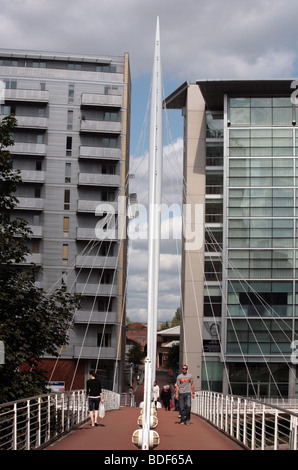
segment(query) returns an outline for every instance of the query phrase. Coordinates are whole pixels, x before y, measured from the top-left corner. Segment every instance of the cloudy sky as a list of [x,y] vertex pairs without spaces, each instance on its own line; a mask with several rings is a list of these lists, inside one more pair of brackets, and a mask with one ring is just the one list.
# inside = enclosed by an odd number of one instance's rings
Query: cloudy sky
[[[147,166],[146,145],[139,146],[143,131],[150,86],[156,21],[159,15],[161,32],[161,51],[164,91],[166,97],[186,80],[232,78],[298,78],[298,37],[297,30],[298,0],[184,0],[67,0],[0,0],[0,43],[2,48],[26,49],[50,51],[122,55],[127,51],[130,56],[132,83],[132,112],[131,165],[135,178],[131,180],[131,191],[137,192],[139,203],[146,200],[146,172]],[[161,249],[160,304],[159,320],[171,319],[180,303],[179,270],[179,240],[172,240],[171,244],[163,239]],[[164,203],[181,202],[181,175],[179,180],[177,170],[181,171],[182,153],[182,120],[179,111],[168,111],[172,137],[165,140],[164,178]],[[130,244],[128,298],[128,315],[131,319],[146,320],[146,240],[135,240]],[[174,214],[171,222],[179,221],[179,214]]]

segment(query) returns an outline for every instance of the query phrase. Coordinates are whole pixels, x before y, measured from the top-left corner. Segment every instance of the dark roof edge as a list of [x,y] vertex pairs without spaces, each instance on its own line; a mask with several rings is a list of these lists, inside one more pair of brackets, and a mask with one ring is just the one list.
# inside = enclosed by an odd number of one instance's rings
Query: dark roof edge
[[163,102],[163,106],[164,108],[173,109],[180,109],[184,106],[186,97],[186,91],[189,85],[189,81],[185,81],[184,83],[173,92],[166,98],[165,98]]

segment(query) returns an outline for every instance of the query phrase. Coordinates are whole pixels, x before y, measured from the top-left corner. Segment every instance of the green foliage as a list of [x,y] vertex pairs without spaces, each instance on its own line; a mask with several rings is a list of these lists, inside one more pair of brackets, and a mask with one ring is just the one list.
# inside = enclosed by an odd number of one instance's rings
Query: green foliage
[[130,363],[134,363],[132,364],[137,365],[141,364],[145,357],[145,353],[142,348],[141,344],[137,342],[135,342],[127,354],[127,361]]
[[36,265],[31,265],[28,269],[17,265],[26,259],[26,255],[31,251],[26,247],[31,233],[27,222],[23,219],[17,219],[11,220],[11,214],[17,203],[17,199],[14,194],[21,180],[19,173],[12,169],[12,158],[7,148],[13,143],[11,135],[17,123],[13,116],[7,116],[0,124],[0,340],[4,343],[5,351],[5,364],[0,366],[0,403],[36,395],[45,391],[45,378],[43,372],[37,367],[41,358],[46,354],[57,357],[59,349],[67,343],[69,329],[71,328],[74,311],[80,305],[80,296],[68,294],[63,287],[50,295],[35,285]]
[[177,369],[179,366],[179,351],[180,349],[179,344],[174,344],[169,348],[167,360],[167,367],[171,369]]

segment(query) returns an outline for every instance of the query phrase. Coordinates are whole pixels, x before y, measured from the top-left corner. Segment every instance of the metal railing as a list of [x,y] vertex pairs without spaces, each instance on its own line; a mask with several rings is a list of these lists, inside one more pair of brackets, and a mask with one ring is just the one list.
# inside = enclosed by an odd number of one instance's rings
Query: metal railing
[[[0,450],[32,450],[44,446],[65,433],[75,426],[80,424],[87,420],[89,416],[88,403],[85,390],[76,390],[76,391],[57,393],[52,393],[0,405]],[[105,411],[119,409],[120,405],[120,395],[108,390],[103,390],[103,395],[105,402]]]
[[284,408],[275,405],[246,398],[228,395],[223,395],[219,393],[202,391],[195,393],[195,397],[192,401],[192,412],[201,416],[223,431],[246,447],[252,450],[297,450],[297,438],[298,414],[284,407]]

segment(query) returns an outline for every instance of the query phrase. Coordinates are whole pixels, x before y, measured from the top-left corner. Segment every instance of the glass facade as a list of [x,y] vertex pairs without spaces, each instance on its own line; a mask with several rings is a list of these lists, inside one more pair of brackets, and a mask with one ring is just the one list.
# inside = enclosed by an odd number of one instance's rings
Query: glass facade
[[[252,388],[257,387],[259,395],[274,396],[288,393],[288,368],[282,361],[289,361],[292,350],[291,343],[295,338],[298,286],[296,282],[298,257],[296,251],[298,231],[297,178],[298,131],[294,125],[296,118],[296,110],[290,99],[290,90],[289,97],[228,97],[227,102],[227,147],[225,180],[226,196],[226,215],[225,222],[226,244],[225,259],[226,263],[225,282],[227,292],[226,313],[226,355],[230,364],[230,383],[234,384],[233,393],[254,395]],[[245,360],[253,372],[255,379],[250,382],[242,361],[241,367],[236,361]],[[264,369],[275,358],[279,364],[270,365],[274,373]],[[271,379],[275,374],[278,378],[279,386]]]

